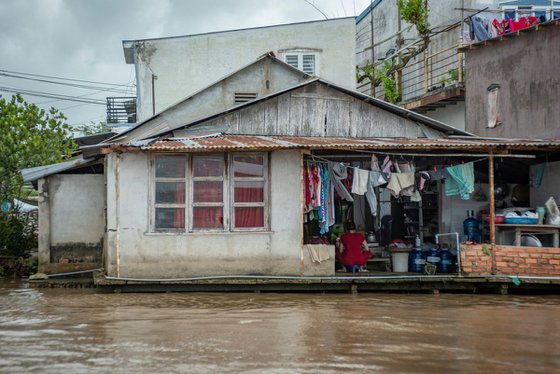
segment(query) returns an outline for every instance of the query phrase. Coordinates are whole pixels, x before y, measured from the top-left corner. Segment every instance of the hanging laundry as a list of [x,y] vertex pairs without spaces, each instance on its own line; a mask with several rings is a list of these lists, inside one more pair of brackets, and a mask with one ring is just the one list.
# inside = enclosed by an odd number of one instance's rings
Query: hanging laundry
[[346,188],[343,182],[347,177],[347,173],[346,166],[341,163],[328,162],[328,167],[329,177],[334,184],[334,187],[342,199],[352,202],[353,198]]
[[378,159],[376,155],[374,154],[372,154],[370,164],[370,169],[373,171],[381,171],[381,168],[380,168]]
[[396,198],[400,197],[402,191],[411,187],[414,187],[415,180],[414,179],[414,173],[393,173],[386,188],[387,188],[392,195]]
[[368,184],[369,172],[366,170],[357,168],[353,168],[354,171],[353,176],[353,182],[351,190],[352,194],[363,195],[366,193]]
[[469,18],[471,30],[471,38],[477,42],[483,41],[491,37],[489,30],[489,22],[485,18],[478,16],[471,16]]
[[375,188],[386,183],[387,183],[382,172],[376,171],[369,171],[368,183],[367,187],[366,198],[369,204],[372,215],[375,216],[377,215],[377,198],[375,192]]
[[474,165],[473,161],[468,163],[446,168],[448,175],[445,185],[445,195],[447,196],[460,195],[461,199],[466,200],[470,200],[470,195],[474,190]]
[[392,172],[391,170],[392,162],[389,156],[387,155],[384,159],[381,167],[382,171],[388,179],[391,177]]

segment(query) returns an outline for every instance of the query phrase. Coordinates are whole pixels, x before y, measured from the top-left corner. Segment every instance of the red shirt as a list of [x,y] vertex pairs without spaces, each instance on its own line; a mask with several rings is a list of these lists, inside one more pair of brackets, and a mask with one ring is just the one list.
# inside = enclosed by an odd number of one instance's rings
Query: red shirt
[[353,233],[346,233],[341,236],[340,241],[344,246],[344,252],[339,254],[338,259],[343,265],[348,266],[356,265],[360,266],[364,266],[371,255],[371,252],[368,250],[362,251],[362,244],[365,240],[364,236],[361,233],[355,232]]

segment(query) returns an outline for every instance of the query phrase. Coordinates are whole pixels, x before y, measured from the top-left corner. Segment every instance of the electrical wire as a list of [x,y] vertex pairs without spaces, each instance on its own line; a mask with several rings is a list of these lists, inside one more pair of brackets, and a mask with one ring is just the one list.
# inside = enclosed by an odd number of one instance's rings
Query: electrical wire
[[60,100],[80,102],[90,104],[102,105],[105,106],[107,101],[99,99],[89,99],[72,96],[58,94],[54,94],[46,92],[15,88],[5,87],[0,86],[0,91],[11,93],[19,94],[39,97],[52,98]]

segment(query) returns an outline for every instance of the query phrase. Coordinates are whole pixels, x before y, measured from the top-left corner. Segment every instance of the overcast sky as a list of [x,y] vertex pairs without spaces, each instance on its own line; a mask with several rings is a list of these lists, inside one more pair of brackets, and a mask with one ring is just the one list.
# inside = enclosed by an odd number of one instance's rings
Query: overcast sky
[[[304,0],[0,0],[0,89],[38,91],[50,94],[66,95],[103,102],[107,96],[135,95],[133,65],[125,64],[121,40],[140,39],[211,32],[216,31],[324,19],[323,15]],[[101,121],[105,119],[105,105],[75,102],[35,96],[25,95],[26,100],[47,108],[53,106],[65,113],[71,125]],[[118,92],[112,92],[77,88],[6,76],[14,72],[108,83],[120,86]],[[370,0],[309,0],[330,18],[357,15],[370,4]],[[61,81],[65,83],[95,86],[88,82]],[[32,79],[55,80],[50,78],[24,75]],[[0,91],[0,95],[7,98],[11,93]]]

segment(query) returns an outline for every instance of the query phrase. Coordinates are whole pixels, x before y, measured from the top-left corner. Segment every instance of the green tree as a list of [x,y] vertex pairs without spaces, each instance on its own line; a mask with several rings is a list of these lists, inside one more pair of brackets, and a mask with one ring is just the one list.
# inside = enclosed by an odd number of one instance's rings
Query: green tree
[[46,111],[33,104],[27,103],[19,94],[12,96],[10,100],[0,97],[0,202],[11,202],[22,194],[23,180],[20,173],[21,169],[59,162],[70,157],[76,146],[71,137],[70,127],[66,122],[66,117],[54,107]]
[[74,130],[80,133],[80,136],[88,136],[92,135],[110,133],[112,129],[108,125],[106,121],[100,121],[96,123],[92,121],[89,125],[83,124],[75,127]]

